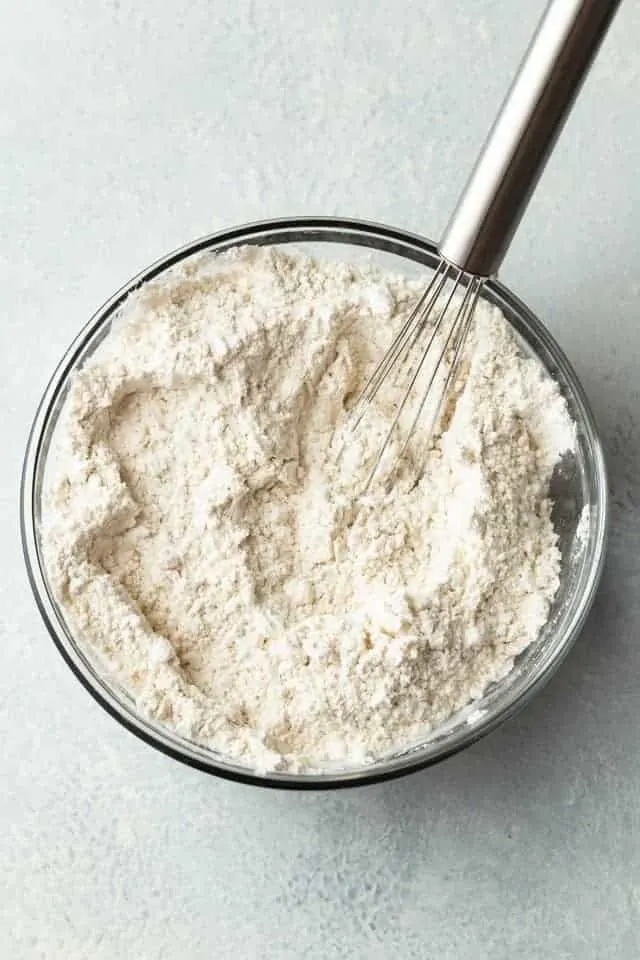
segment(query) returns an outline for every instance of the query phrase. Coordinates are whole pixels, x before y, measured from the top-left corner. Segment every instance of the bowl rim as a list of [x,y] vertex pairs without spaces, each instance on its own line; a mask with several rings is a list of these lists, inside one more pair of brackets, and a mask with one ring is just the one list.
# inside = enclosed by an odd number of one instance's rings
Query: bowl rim
[[95,700],[124,727],[145,742],[182,763],[228,780],[265,787],[299,790],[334,789],[366,785],[393,779],[438,763],[478,741],[521,710],[548,681],[566,657],[581,630],[594,599],[603,568],[608,531],[609,499],[605,458],[596,422],[582,385],[562,349],[536,315],[506,287],[493,278],[486,282],[484,290],[493,302],[524,322],[556,363],[572,391],[589,438],[593,456],[591,464],[597,480],[597,526],[590,540],[592,557],[577,607],[559,644],[531,681],[514,697],[448,744],[444,743],[425,756],[419,747],[367,767],[307,774],[278,772],[259,773],[224,759],[130,709],[95,669],[68,631],[49,588],[40,552],[35,508],[39,491],[37,484],[44,437],[59,394],[89,340],[136,288],[188,257],[211,248],[217,252],[242,244],[270,244],[326,242],[373,248],[431,268],[438,261],[437,245],[422,236],[379,223],[351,218],[298,216],[257,221],[213,232],[178,247],[140,271],[108,299],[83,326],[58,363],[42,395],[29,432],[20,482],[20,527],[23,553],[30,586],[45,626],[67,665]]

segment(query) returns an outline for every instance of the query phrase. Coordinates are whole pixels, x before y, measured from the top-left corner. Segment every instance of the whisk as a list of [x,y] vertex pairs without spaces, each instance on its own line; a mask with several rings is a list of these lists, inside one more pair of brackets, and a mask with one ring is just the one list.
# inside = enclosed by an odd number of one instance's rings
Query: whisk
[[485,281],[497,273],[530,198],[581,85],[621,0],[550,0],[438,247],[440,259],[429,283],[370,378],[352,410],[347,428],[347,437],[360,427],[384,383],[392,376],[400,398],[392,422],[365,483],[366,492],[384,462],[396,432],[407,423],[406,431],[393,453],[393,466],[403,457],[426,407],[430,406],[430,423],[424,434],[426,444],[431,441],[458,372],[472,318]]

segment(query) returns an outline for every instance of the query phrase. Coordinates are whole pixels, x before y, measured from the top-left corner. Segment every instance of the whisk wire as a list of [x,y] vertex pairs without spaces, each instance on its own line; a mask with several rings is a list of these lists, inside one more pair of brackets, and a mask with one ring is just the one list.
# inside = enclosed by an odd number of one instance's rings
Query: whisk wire
[[[417,324],[412,337],[407,345],[399,362],[394,385],[398,386],[402,375],[405,370],[409,357],[411,356],[418,341],[424,332],[431,316],[431,312],[447,281],[454,277],[453,288],[455,289],[463,274],[459,269],[452,266],[445,261],[445,267],[444,279],[437,292],[424,307],[422,311],[419,323]],[[435,338],[435,333],[430,337],[429,347]]]
[[361,421],[369,405],[375,398],[397,358],[411,334],[412,327],[426,317],[440,295],[446,282],[449,266],[445,261],[440,261],[427,287],[414,306],[399,332],[394,339],[389,349],[374,371],[365,385],[351,413],[350,433],[354,433]]
[[[381,464],[392,437],[396,429],[436,338],[439,334],[452,302],[463,274],[460,269],[455,272],[455,279],[440,308],[427,342],[415,369],[411,375],[409,384],[399,405],[393,420],[368,476],[364,489],[365,494],[368,490]],[[452,326],[437,363],[434,367],[429,383],[426,389],[415,420],[402,448],[403,453],[412,435],[436,376],[448,348],[448,344],[455,330],[459,319],[461,307]],[[421,309],[421,315],[417,325],[418,335],[424,330],[429,320],[429,311]],[[444,281],[449,276],[449,265],[445,264]],[[411,340],[410,350],[417,341],[417,337]]]
[[453,350],[453,357],[448,369],[447,374],[426,435],[431,435],[439,420],[442,413],[444,404],[455,381],[462,357],[464,347],[477,301],[484,281],[483,278],[474,277],[467,286],[459,309],[452,327],[435,366],[428,385],[424,392],[418,409],[397,459],[397,462],[402,458],[413,435],[422,414],[437,373],[451,345]]

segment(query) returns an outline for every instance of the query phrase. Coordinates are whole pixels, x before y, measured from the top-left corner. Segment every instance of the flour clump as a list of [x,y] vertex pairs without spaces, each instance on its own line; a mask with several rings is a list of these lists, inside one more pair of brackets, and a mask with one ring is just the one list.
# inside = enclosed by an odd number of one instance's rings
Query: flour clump
[[[464,360],[444,428],[423,464],[420,483],[374,487],[366,498],[359,496],[363,477],[388,425],[389,412],[382,403],[340,458],[334,444],[353,400],[425,282],[267,248],[243,248],[218,255],[200,254],[147,283],[127,299],[106,340],[73,379],[52,443],[45,480],[43,539],[46,567],[72,631],[136,700],[141,711],[187,737],[251,768],[294,771],[360,764],[416,742],[508,672],[516,656],[538,637],[559,584],[560,554],[551,517],[549,482],[555,465],[574,444],[574,428],[557,386],[537,362],[524,357],[499,310],[480,302],[465,348]],[[411,457],[423,453],[418,430],[400,474],[416,469]]]

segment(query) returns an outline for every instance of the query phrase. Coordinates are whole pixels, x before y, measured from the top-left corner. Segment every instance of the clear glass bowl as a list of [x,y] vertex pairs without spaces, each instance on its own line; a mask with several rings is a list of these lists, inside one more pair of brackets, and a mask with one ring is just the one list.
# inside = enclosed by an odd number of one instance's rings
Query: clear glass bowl
[[[604,457],[591,410],[574,371],[551,335],[527,307],[499,283],[491,281],[485,287],[484,298],[498,305],[513,327],[526,353],[537,357],[560,385],[578,429],[577,452],[557,469],[553,479],[554,521],[559,534],[563,560],[561,583],[548,623],[537,641],[519,656],[510,674],[487,690],[484,696],[426,735],[422,742],[370,764],[314,774],[260,773],[227,760],[224,756],[185,739],[140,713],[132,697],[109,675],[108,671],[70,630],[54,595],[43,563],[40,536],[42,480],[50,442],[69,384],[69,379],[108,334],[113,317],[129,292],[183,259],[205,250],[221,251],[238,245],[295,245],[295,248],[322,258],[355,262],[367,260],[395,272],[417,277],[437,265],[436,246],[423,238],[377,224],[329,218],[297,218],[246,225],[208,236],[167,255],[131,280],[90,319],[61,360],[39,405],[26,450],[21,489],[21,531],[28,574],[39,609],[57,647],[77,677],[107,711],[141,739],[177,759],[210,773],[254,784],[302,789],[348,786],[387,779],[433,764],[473,743],[520,709],[549,678],[572,647],[591,605],[602,569],[606,538],[608,499]],[[589,505],[587,522],[578,526],[583,506]]]

